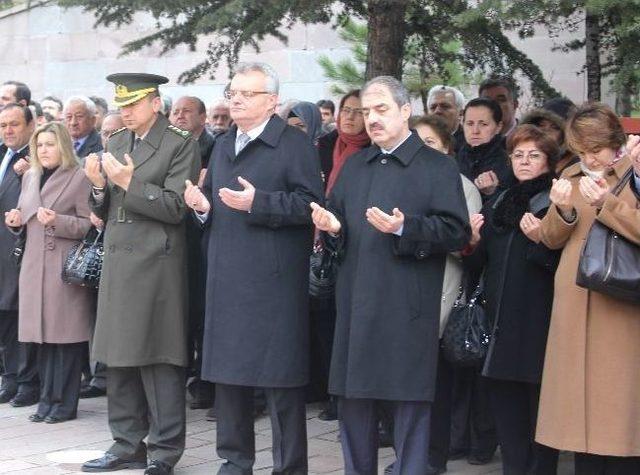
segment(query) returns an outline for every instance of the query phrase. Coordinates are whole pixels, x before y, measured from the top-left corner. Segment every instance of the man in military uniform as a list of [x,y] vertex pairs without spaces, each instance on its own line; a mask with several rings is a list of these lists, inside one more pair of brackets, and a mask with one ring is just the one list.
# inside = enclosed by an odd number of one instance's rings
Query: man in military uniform
[[111,471],[128,468],[146,468],[145,475],[169,474],[183,453],[185,441],[185,378],[187,330],[186,248],[184,220],[186,208],[182,197],[186,180],[196,180],[200,159],[197,143],[185,132],[173,126],[160,114],[161,104],[158,86],[169,81],[164,77],[146,74],[112,74],[106,79],[116,84],[115,102],[119,106],[125,127],[117,131],[109,138],[107,149],[100,159],[94,155],[87,158],[84,170],[94,187],[90,200],[93,212],[105,222],[104,261],[98,299],[97,319],[92,352],[93,359],[107,364],[107,387],[109,424],[115,441],[102,458],[86,462],[81,469],[87,472]]

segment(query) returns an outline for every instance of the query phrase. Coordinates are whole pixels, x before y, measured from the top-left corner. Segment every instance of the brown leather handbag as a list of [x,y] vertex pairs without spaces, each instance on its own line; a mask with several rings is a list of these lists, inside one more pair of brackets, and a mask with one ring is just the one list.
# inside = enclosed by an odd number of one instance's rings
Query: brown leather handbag
[[[640,303],[640,247],[622,236],[595,219],[581,251],[576,280],[578,286],[622,300],[634,303]],[[629,168],[611,192],[617,196],[632,176],[633,168]]]

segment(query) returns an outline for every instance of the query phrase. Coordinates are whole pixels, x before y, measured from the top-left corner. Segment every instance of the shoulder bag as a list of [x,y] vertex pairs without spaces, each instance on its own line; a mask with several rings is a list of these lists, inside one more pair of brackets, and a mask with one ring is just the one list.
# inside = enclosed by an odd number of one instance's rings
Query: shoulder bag
[[[634,303],[640,303],[640,247],[625,238],[596,219],[592,225],[581,251],[576,278],[576,284],[581,287],[611,296],[618,299]],[[611,192],[617,196],[631,178],[633,173],[632,166],[623,176]]]
[[82,241],[71,248],[63,265],[62,276],[62,280],[68,284],[72,284],[95,289],[99,287],[104,252],[103,247],[103,231],[92,227],[85,236]]

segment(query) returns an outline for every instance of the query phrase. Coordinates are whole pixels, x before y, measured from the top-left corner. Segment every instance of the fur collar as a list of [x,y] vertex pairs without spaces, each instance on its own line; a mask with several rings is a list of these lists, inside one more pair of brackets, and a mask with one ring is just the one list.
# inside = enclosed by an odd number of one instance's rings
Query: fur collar
[[549,192],[552,184],[553,175],[549,173],[540,176],[532,180],[525,181],[515,185],[501,194],[496,200],[493,206],[494,210],[492,223],[498,229],[519,229],[519,224],[523,215],[530,210],[530,201],[533,197],[541,192]]

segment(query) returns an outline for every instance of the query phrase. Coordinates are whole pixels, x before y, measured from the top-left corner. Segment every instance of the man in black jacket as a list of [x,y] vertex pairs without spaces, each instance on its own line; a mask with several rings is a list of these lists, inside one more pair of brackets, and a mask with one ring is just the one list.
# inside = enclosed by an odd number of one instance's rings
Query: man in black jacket
[[71,136],[75,152],[78,158],[82,159],[92,153],[96,153],[103,150],[101,138],[95,127],[96,123],[97,108],[92,100],[84,96],[73,96],[65,102],[63,114],[65,124]]
[[313,231],[309,203],[323,198],[323,188],[316,150],[306,134],[288,125],[273,113],[278,100],[278,79],[271,67],[261,63],[240,64],[227,92],[234,126],[217,141],[202,192],[191,184],[185,192],[185,203],[199,213],[211,231],[208,243],[207,308],[205,318],[204,353],[202,377],[216,383],[217,449],[220,457],[227,460],[218,473],[251,475],[255,456],[253,422],[253,392],[256,387],[264,388],[273,430],[274,473],[301,474],[308,473],[304,387],[308,381],[309,352],[308,301],[309,258],[312,248]]
[[[0,391],[0,403],[10,402],[13,407],[27,406],[37,403],[39,396],[39,384],[37,368],[37,350],[34,344],[18,343],[18,280],[19,268],[12,255],[16,246],[16,237],[3,224],[0,228],[0,345],[3,349],[2,354],[4,369]],[[0,136],[4,142],[0,147],[0,208],[3,214],[16,207],[21,190],[21,176],[16,173],[13,166],[16,162],[29,154],[28,142],[34,129],[34,121],[30,109],[14,103],[5,105],[0,112]]]

